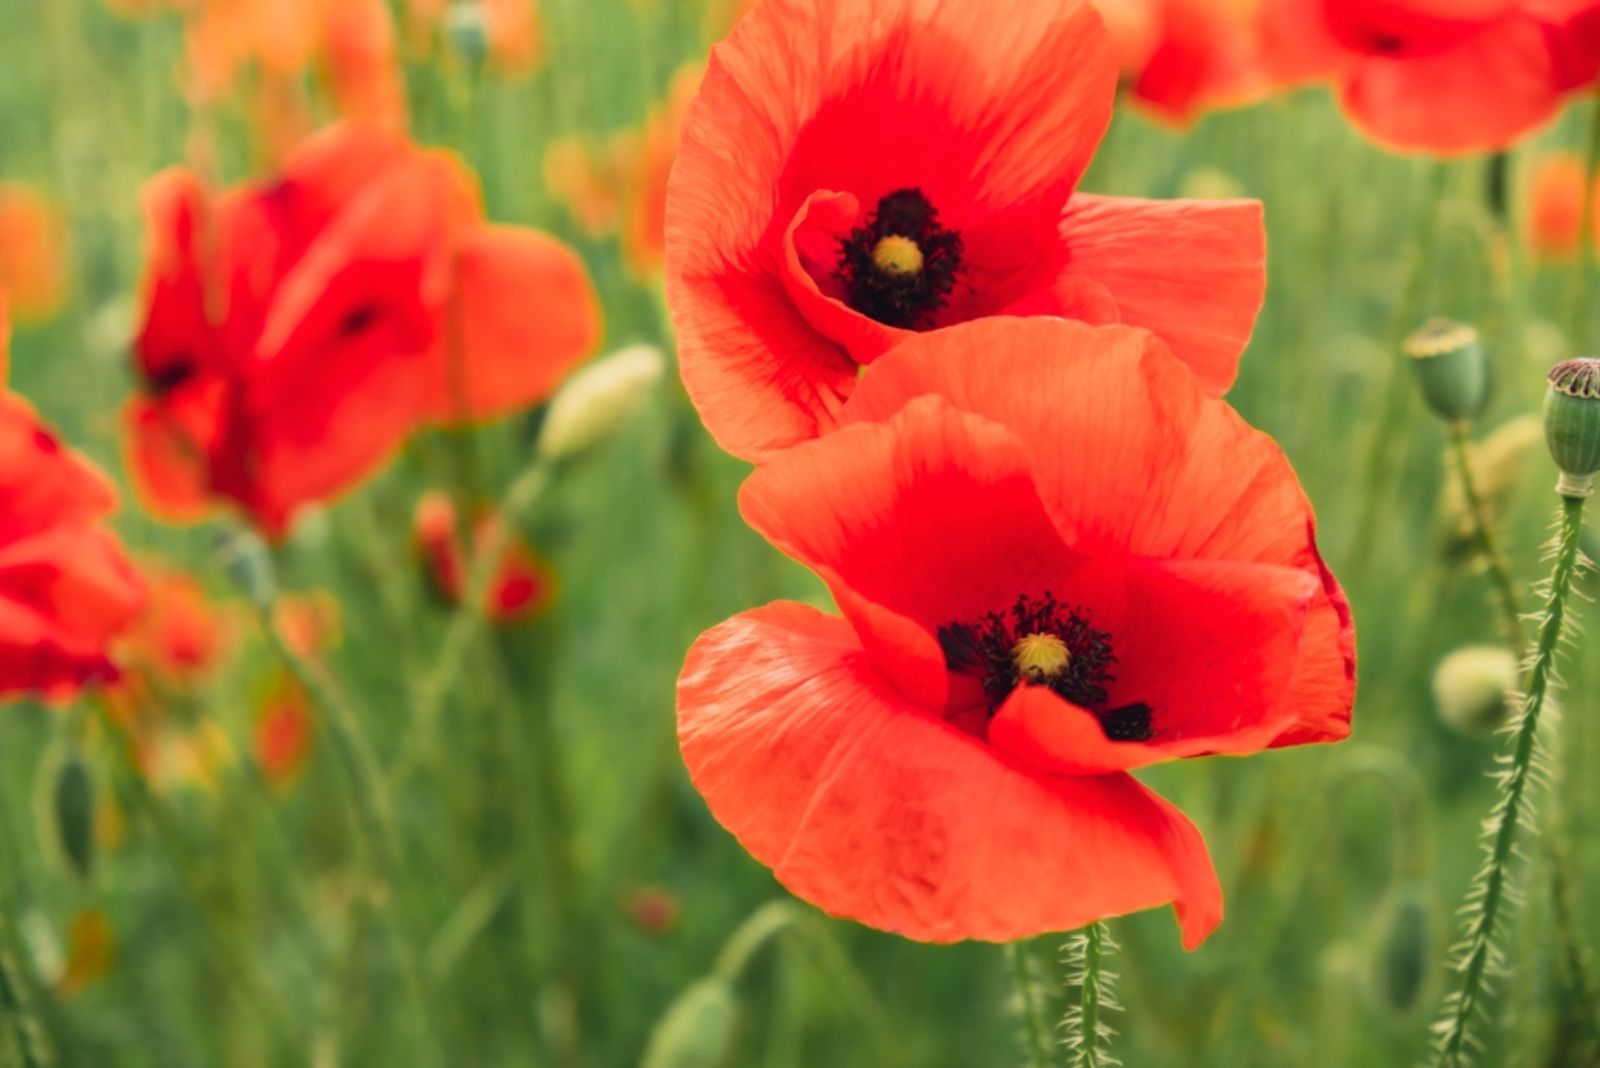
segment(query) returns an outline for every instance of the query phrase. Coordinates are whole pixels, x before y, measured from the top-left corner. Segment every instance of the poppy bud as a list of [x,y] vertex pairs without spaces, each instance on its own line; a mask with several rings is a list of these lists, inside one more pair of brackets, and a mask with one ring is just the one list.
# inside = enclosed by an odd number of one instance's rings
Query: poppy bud
[[482,62],[489,53],[489,38],[485,15],[481,4],[473,2],[451,4],[445,15],[444,25],[445,35],[453,50],[464,58],[474,63]]
[[1445,656],[1436,667],[1432,681],[1436,709],[1441,719],[1452,728],[1467,735],[1491,732],[1505,722],[1514,705],[1519,672],[1516,657],[1510,649],[1497,646],[1474,645],[1458,649]]
[[597,445],[633,417],[663,374],[663,358],[659,348],[635,344],[597,360],[573,374],[550,403],[537,448],[545,461],[558,461],[574,458]]
[[1558,363],[1549,374],[1544,409],[1545,438],[1552,455],[1561,472],[1556,491],[1566,497],[1585,498],[1593,493],[1593,474],[1600,469],[1600,358],[1578,358]]
[[1450,423],[1470,422],[1481,413],[1488,400],[1488,365],[1478,332],[1471,326],[1442,319],[1433,319],[1405,340],[1403,350],[1410,359],[1425,401],[1436,415]]
[[653,1030],[641,1062],[641,1068],[704,1068],[728,1063],[738,1020],[739,1006],[731,983],[720,977],[702,978],[689,986],[666,1011]]
[[80,879],[88,879],[92,872],[95,853],[94,819],[95,807],[94,785],[88,767],[76,753],[68,753],[48,766],[45,790],[41,799],[44,803],[40,813],[46,832],[46,837],[70,871]]
[[277,589],[273,562],[265,542],[254,531],[241,528],[217,538],[216,553],[223,568],[235,585],[260,607],[268,608],[277,600]]
[[1406,1013],[1417,1005],[1428,975],[1432,960],[1432,914],[1427,887],[1420,882],[1403,884],[1388,898],[1379,914],[1376,971],[1375,978],[1380,1005],[1396,1013]]

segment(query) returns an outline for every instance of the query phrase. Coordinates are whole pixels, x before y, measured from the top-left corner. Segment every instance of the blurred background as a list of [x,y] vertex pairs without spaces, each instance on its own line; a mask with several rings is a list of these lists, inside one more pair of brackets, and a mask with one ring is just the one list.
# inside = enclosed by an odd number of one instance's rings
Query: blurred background
[[[463,447],[487,496],[501,494],[527,461],[538,412],[467,433],[427,431],[355,493],[303,517],[271,555],[239,549],[236,519],[171,528],[141,514],[119,445],[143,248],[139,190],[160,168],[201,159],[224,184],[266,171],[297,132],[339,113],[337,45],[281,78],[261,54],[216,55],[218,87],[200,102],[189,85],[194,13],[136,0],[0,0],[0,272],[16,319],[9,384],[124,487],[115,527],[164,592],[142,691],[105,699],[137,705],[137,738],[117,738],[104,709],[15,704],[0,714],[0,879],[39,1010],[61,1063],[75,1065],[636,1065],[662,1025],[730,1044],[686,1064],[974,1066],[1018,1061],[1011,970],[996,946],[924,946],[823,917],[793,900],[711,820],[677,758],[672,688],[686,648],[701,629],[779,596],[827,604],[823,587],[740,523],[733,497],[746,469],[709,441],[676,381],[645,186],[665,178],[675,119],[710,46],[734,18],[730,0],[570,0],[393,8],[391,45],[415,140],[456,150],[479,177],[491,219],[540,227],[573,244],[592,271],[604,311],[603,352],[643,343],[664,352],[669,371],[637,414],[548,491],[520,524],[532,605],[473,642],[432,720],[413,713],[455,612],[414,529],[419,500],[455,479]],[[1161,766],[1143,778],[1189,813],[1208,838],[1230,916],[1198,953],[1183,953],[1167,910],[1119,919],[1117,1051],[1127,1065],[1403,1065],[1424,1056],[1461,894],[1479,863],[1478,824],[1492,803],[1504,653],[1458,662],[1440,704],[1433,676],[1448,653],[1504,641],[1445,457],[1446,431],[1416,397],[1398,342],[1431,314],[1477,325],[1494,369],[1492,402],[1472,432],[1480,478],[1523,592],[1542,573],[1556,477],[1536,428],[1546,369],[1595,340],[1595,309],[1572,310],[1575,223],[1552,222],[1552,167],[1575,170],[1590,114],[1584,104],[1507,156],[1444,164],[1383,154],[1351,130],[1325,91],[1312,88],[1177,128],[1122,105],[1084,187],[1123,195],[1262,198],[1269,232],[1269,296],[1230,402],[1284,446],[1319,512],[1325,555],[1355,604],[1362,675],[1353,738],[1343,745]],[[1593,1031],[1563,978],[1545,850],[1526,838],[1526,900],[1505,931],[1515,971],[1498,986],[1506,1023],[1489,1031],[1484,1064],[1584,1065]],[[1581,639],[1566,653],[1563,732],[1552,770],[1564,783],[1576,922],[1590,945],[1600,938],[1600,651]],[[369,741],[397,833],[389,870],[362,854],[349,788],[313,688],[326,683]],[[1065,998],[1060,937],[1033,943],[1039,990]],[[271,630],[251,607],[251,582],[281,590]],[[1422,231],[1433,242],[1413,306],[1402,308]],[[282,643],[326,668],[309,681],[286,671]]]

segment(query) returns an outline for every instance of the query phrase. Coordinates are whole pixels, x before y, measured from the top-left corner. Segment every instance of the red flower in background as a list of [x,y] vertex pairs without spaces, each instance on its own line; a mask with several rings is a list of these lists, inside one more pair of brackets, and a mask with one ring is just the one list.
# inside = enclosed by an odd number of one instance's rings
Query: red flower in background
[[[32,694],[49,699],[67,698],[83,686],[112,679],[116,673],[108,654],[111,641],[137,616],[142,598],[141,584],[114,537],[100,523],[115,507],[115,494],[107,481],[82,458],[68,451],[22,399],[0,389],[0,696]],[[0,370],[4,367],[8,330],[4,300],[0,296]]]
[[1186,123],[1205,110],[1246,105],[1263,97],[1272,87],[1261,56],[1260,15],[1262,0],[1092,0],[1103,17],[1117,53],[1127,88],[1133,98],[1163,118]]
[[1010,940],[1172,901],[1191,948],[1221,919],[1221,893],[1196,828],[1126,772],[1157,761],[1337,739],[1347,735],[1354,690],[1354,637],[1345,600],[1315,549],[1313,515],[1282,452],[1220,401],[1205,397],[1189,372],[1146,332],[1037,319],[977,322],[908,342],[882,359],[843,411],[841,430],[775,456],[747,480],[741,510],[755,528],[826,581],[844,619],[793,603],[774,603],[713,627],[692,648],[678,686],[679,741],[692,778],[716,817],[793,892],[828,911],[916,938]]
[[1264,293],[1264,242],[1259,203],[1160,201],[1088,196],[1073,191],[1110,119],[1117,78],[1114,54],[1099,18],[1084,0],[1053,0],[1009,7],[1002,18],[984,4],[925,5],[908,0],[769,0],[756,6],[712,54],[703,85],[689,109],[668,195],[666,280],[685,384],[711,434],[730,452],[752,459],[831,429],[863,366],[914,333],[996,314],[1035,314],[1151,327],[1218,394],[1231,383]]
[[144,287],[144,315],[134,353],[144,388],[127,413],[134,471],[155,509],[173,519],[196,518],[214,496],[236,501],[270,535],[282,534],[298,506],[334,496],[376,469],[412,430],[427,424],[455,424],[498,417],[543,399],[597,340],[599,311],[586,271],[572,250],[540,232],[485,223],[475,186],[453,157],[366,127],[342,124],[312,139],[293,155],[277,179],[208,196],[191,174],[174,170],[156,178],[146,196],[150,243]]
[[1503,149],[1552,118],[1570,92],[1593,83],[1600,68],[1600,4],[1593,0],[1266,0],[1264,29],[1267,51],[1284,79],[1302,81],[1332,78],[1346,113],[1372,140],[1399,150],[1448,155]]
[[[503,521],[491,510],[483,510],[474,517],[471,533],[474,559],[498,545],[500,557],[484,598],[483,611],[488,618],[504,625],[532,618],[549,605],[554,596],[555,577],[517,532],[504,530]],[[450,603],[459,603],[465,595],[471,563],[462,550],[458,529],[457,509],[447,493],[433,490],[418,501],[414,521],[414,544],[427,566],[434,589]]]

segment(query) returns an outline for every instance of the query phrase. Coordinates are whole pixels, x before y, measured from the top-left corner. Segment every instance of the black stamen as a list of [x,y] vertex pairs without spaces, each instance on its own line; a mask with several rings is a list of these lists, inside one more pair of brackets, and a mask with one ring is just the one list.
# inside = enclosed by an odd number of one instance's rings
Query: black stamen
[[378,318],[378,309],[369,304],[363,304],[353,309],[346,314],[340,325],[340,332],[347,337],[357,335],[371,326]]
[[[1153,736],[1152,709],[1142,702],[1107,710],[1109,685],[1115,681],[1112,669],[1116,661],[1109,632],[1093,628],[1082,609],[1060,604],[1048,590],[1041,598],[1021,595],[1009,612],[990,612],[974,623],[952,623],[940,628],[936,634],[950,671],[980,679],[987,701],[987,716],[992,717],[1018,685],[1042,685],[1097,716],[1107,737],[1115,741],[1144,741]],[[1019,671],[1013,654],[1018,641],[1030,635],[1049,635],[1063,642],[1070,656],[1063,670],[1048,678],[1033,679]]]
[[197,371],[195,360],[189,352],[179,351],[158,368],[143,367],[143,375],[151,393],[158,398],[172,392],[193,378]]
[[[937,211],[918,188],[907,188],[883,196],[864,226],[856,228],[842,241],[837,274],[844,287],[848,306],[884,324],[905,329],[924,329],[932,325],[932,314],[945,305],[961,268],[963,245],[960,234],[944,229],[938,222]],[[883,238],[891,236],[905,237],[915,243],[922,258],[921,269],[908,273],[885,271],[875,262],[874,254]]]

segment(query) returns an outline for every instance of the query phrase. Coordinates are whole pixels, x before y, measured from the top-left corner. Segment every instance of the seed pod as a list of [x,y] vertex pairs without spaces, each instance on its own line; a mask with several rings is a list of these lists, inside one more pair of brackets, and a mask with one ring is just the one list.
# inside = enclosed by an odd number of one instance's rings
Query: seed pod
[[1517,659],[1510,649],[1499,646],[1474,645],[1463,647],[1453,651],[1440,660],[1433,675],[1432,686],[1438,716],[1450,727],[1465,734],[1482,734],[1491,732],[1504,723],[1515,706],[1518,669]]
[[1558,363],[1549,374],[1544,409],[1545,435],[1551,454],[1562,474],[1556,490],[1567,497],[1587,497],[1593,493],[1593,474],[1600,469],[1600,358],[1581,358]]
[[1489,396],[1489,378],[1487,358],[1477,331],[1472,326],[1435,318],[1405,340],[1403,350],[1410,360],[1422,394],[1430,409],[1443,420],[1454,423],[1471,422],[1483,411]]
[[737,999],[731,984],[724,979],[714,976],[700,979],[684,990],[655,1026],[640,1064],[642,1068],[719,1068],[729,1062],[739,1015]]
[[85,881],[91,876],[95,858],[95,791],[91,771],[76,752],[66,752],[57,759],[46,764],[44,788],[39,793],[41,830],[51,849],[72,874]]

